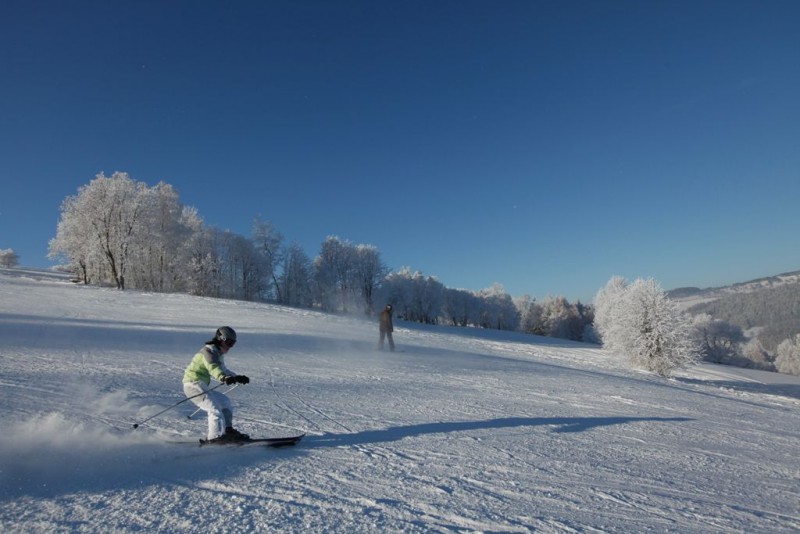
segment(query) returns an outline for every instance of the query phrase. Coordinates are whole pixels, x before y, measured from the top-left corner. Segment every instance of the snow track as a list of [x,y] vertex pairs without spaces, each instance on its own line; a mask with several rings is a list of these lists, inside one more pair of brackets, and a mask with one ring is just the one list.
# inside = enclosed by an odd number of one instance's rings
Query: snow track
[[[767,377],[707,365],[668,380],[624,368],[610,355],[592,346],[515,334],[399,324],[395,337],[402,352],[376,352],[377,330],[375,323],[259,304],[88,288],[42,278],[0,276],[0,329],[12,333],[0,347],[0,405],[5,432],[0,435],[0,532],[364,532],[713,533],[746,532],[794,533],[800,530],[800,382],[794,377]],[[180,383],[183,368],[202,342],[222,323],[236,327],[241,340],[225,360],[232,369],[250,376],[251,383],[231,391],[237,426],[256,437],[308,431],[297,448],[218,449],[165,443],[200,438],[206,429],[202,415],[187,419],[195,407],[187,401],[133,431],[131,425],[183,399]]]

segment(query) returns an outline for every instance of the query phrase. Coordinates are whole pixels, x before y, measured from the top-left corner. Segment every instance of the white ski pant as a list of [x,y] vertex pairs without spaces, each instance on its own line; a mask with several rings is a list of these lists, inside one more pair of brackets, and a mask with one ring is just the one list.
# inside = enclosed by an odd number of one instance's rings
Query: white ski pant
[[232,427],[232,406],[228,397],[222,393],[217,391],[210,391],[207,385],[204,382],[197,381],[184,383],[184,392],[187,397],[192,397],[190,400],[201,409],[207,412],[208,416],[208,439],[213,439],[223,435],[227,427]]

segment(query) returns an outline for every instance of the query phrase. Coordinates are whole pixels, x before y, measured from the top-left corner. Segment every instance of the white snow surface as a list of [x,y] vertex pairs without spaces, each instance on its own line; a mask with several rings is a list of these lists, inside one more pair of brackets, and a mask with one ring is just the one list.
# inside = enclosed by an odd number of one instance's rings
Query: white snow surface
[[[628,369],[620,359],[596,346],[512,333],[416,325],[396,320],[397,353],[377,351],[377,322],[257,303],[86,287],[40,273],[2,269],[0,281],[0,532],[633,532],[800,532],[800,381],[797,377],[707,365],[690,368],[671,380]],[[191,443],[205,434],[205,416],[187,401],[133,430],[133,425],[184,399],[180,380],[187,362],[221,324],[235,327],[240,341],[225,359],[230,368],[251,378],[251,383],[231,391],[237,428],[256,437],[308,433],[293,449],[198,447]]]

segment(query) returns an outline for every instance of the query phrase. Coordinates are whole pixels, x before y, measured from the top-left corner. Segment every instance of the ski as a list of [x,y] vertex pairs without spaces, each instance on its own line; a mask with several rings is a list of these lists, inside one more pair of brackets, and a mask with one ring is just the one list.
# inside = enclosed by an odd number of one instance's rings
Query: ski
[[201,447],[208,446],[229,446],[238,447],[252,445],[260,445],[275,448],[293,446],[297,444],[306,434],[295,435],[297,436],[266,438],[250,438],[241,440],[223,441],[215,441],[203,439],[198,440]]

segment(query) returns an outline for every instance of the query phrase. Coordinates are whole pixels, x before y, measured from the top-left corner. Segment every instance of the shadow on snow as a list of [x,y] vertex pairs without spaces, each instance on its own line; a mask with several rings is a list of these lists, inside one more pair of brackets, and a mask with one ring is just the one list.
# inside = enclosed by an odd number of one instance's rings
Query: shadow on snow
[[563,433],[583,432],[595,428],[641,422],[675,422],[688,421],[692,419],[679,417],[671,418],[649,417],[612,417],[538,418],[511,417],[479,421],[424,423],[413,425],[394,427],[378,430],[369,430],[353,433],[326,434],[321,436],[307,436],[303,444],[303,448],[314,448],[372,444],[397,441],[407,438],[430,434],[506,428],[515,428],[531,426],[554,426],[554,432]]

